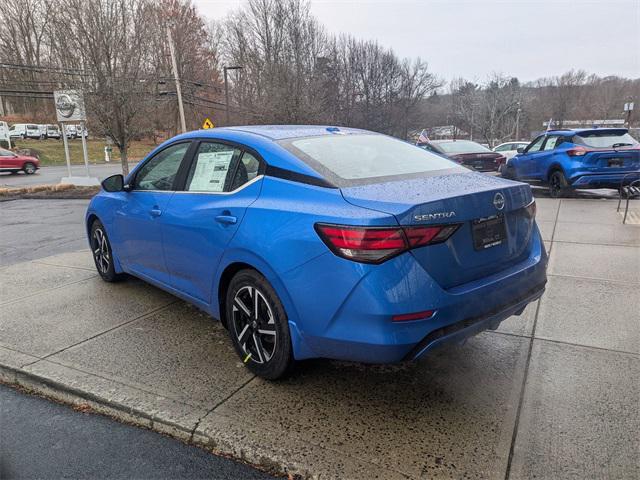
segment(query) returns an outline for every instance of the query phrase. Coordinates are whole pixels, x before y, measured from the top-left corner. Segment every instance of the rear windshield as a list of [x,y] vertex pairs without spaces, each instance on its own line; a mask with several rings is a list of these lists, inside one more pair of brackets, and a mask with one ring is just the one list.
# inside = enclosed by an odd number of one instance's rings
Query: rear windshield
[[386,180],[409,175],[413,176],[448,170],[465,170],[451,161],[403,141],[383,135],[369,134],[353,134],[349,135],[328,135],[291,139],[279,142],[281,145],[338,186],[345,186]]
[[597,131],[581,132],[574,137],[574,143],[596,148],[608,148],[615,147],[632,146],[638,143],[630,134],[623,130],[615,132],[607,131]]
[[437,146],[447,154],[481,153],[492,152],[489,149],[475,142],[464,140],[458,140],[456,141],[437,143]]

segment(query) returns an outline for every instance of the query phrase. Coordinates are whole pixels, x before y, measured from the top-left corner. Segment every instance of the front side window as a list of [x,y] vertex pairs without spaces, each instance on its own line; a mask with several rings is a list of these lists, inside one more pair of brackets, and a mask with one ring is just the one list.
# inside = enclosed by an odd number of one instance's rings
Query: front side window
[[173,145],[166,148],[158,153],[141,167],[135,178],[134,190],[143,190],[170,191],[174,189],[174,181],[181,163],[191,143],[187,142]]
[[231,177],[233,174],[234,159],[240,155],[240,149],[223,144],[210,142],[202,142],[191,166],[187,179],[186,186],[186,190],[192,192],[206,192],[219,193],[232,190],[230,187],[232,182]]
[[545,140],[545,136],[543,135],[534,140],[526,150],[526,153],[532,153],[540,151],[542,144]]
[[361,180],[379,179],[385,177],[395,177],[462,168],[451,161],[416,146],[384,135],[366,134],[350,134],[348,135],[328,135],[300,138],[278,142],[285,148],[323,175],[338,185],[349,185]]

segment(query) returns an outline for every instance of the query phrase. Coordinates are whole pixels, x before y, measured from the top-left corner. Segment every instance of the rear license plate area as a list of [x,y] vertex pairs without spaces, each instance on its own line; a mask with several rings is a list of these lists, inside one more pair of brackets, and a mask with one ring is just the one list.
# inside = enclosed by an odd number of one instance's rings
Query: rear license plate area
[[492,217],[474,220],[472,224],[472,235],[475,250],[482,250],[502,244],[506,237],[505,219],[503,215],[502,215]]

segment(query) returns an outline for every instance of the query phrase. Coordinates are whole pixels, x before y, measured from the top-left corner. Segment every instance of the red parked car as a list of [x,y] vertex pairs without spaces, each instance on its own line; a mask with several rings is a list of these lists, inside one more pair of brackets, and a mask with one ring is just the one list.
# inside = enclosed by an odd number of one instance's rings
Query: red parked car
[[20,155],[5,149],[0,148],[0,172],[4,171],[8,171],[12,173],[16,173],[22,171],[26,174],[33,174],[40,168],[40,164],[37,158],[30,156]]
[[501,165],[506,162],[506,158],[501,154],[494,152],[480,144],[467,140],[433,140],[427,143],[418,145],[423,148],[445,156],[458,163],[471,169],[482,171],[499,171]]

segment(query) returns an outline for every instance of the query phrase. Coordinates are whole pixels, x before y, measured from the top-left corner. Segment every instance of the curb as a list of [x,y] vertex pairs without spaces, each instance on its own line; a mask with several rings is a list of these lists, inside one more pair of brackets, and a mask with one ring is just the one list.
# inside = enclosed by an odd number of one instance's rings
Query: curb
[[299,479],[311,477],[308,473],[301,475],[292,473],[286,466],[275,459],[270,459],[262,455],[248,455],[249,451],[242,449],[240,456],[237,455],[237,449],[224,438],[217,439],[200,432],[196,432],[197,425],[192,429],[188,429],[183,426],[160,419],[148,413],[79,389],[68,386],[62,383],[24,370],[20,368],[0,364],[0,384],[19,387],[32,394],[36,394],[43,397],[71,407],[79,407],[78,410],[106,416],[122,423],[151,430],[174,438],[186,444],[205,449],[213,454],[229,458],[249,465],[257,469],[270,474],[279,476],[288,475],[290,479]]
[[21,196],[7,197],[4,198],[0,197],[0,203],[5,202],[20,200],[90,200],[95,195],[87,196],[80,195],[70,196],[52,196],[54,195],[47,196],[25,195],[19,195]]

